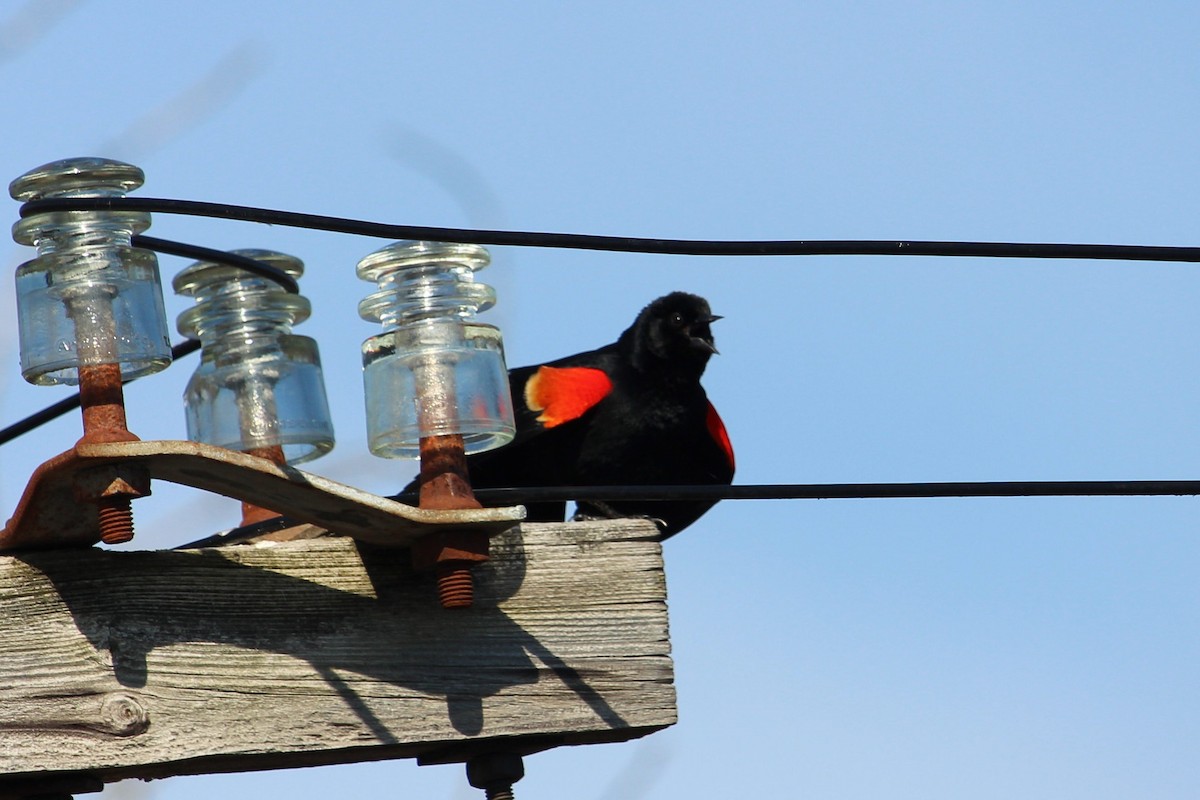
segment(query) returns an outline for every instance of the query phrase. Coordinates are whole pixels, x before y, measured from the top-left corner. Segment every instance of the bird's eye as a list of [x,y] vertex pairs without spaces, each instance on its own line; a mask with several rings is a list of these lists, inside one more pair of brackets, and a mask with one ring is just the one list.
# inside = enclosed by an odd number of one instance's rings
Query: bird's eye
[[681,327],[684,323],[684,319],[683,315],[679,312],[675,312],[670,316],[669,321],[671,325],[677,327]]

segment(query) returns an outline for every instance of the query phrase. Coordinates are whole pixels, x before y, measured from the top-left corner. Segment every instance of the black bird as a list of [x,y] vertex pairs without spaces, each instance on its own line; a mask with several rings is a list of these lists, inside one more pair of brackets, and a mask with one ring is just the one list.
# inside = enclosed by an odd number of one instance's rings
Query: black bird
[[[517,435],[507,446],[468,457],[470,479],[474,488],[553,486],[730,484],[735,470],[734,453],[723,423],[699,382],[710,357],[717,352],[709,325],[717,318],[703,297],[676,291],[651,302],[613,344],[539,365],[512,369],[509,374],[516,416]],[[681,531],[705,513],[716,501],[603,501],[577,498],[577,518],[645,517],[657,521],[664,539]],[[565,515],[565,502],[527,504],[530,520],[561,521]]]

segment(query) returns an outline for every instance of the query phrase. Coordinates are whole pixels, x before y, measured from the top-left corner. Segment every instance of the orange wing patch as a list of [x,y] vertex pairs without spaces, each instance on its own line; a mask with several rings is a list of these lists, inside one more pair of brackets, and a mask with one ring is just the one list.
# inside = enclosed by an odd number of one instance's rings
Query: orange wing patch
[[543,366],[526,382],[524,394],[526,404],[531,410],[541,412],[537,419],[548,429],[580,417],[611,392],[612,385],[611,380],[602,370],[585,367],[574,367],[558,368]]
[[735,470],[735,457],[730,438],[722,421],[714,406],[709,401],[706,417],[706,426],[710,434],[725,454],[728,460],[731,470]]

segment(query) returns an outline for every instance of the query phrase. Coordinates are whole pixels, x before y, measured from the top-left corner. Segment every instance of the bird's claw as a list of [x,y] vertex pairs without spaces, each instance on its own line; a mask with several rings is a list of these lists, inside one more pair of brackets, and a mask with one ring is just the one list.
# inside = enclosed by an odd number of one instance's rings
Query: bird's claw
[[572,517],[572,521],[590,521],[610,519],[639,519],[653,522],[660,531],[665,531],[667,525],[666,521],[660,518],[642,514],[625,514],[618,511],[606,503],[598,501],[587,501],[588,511],[584,512],[582,503],[578,506],[576,512]]

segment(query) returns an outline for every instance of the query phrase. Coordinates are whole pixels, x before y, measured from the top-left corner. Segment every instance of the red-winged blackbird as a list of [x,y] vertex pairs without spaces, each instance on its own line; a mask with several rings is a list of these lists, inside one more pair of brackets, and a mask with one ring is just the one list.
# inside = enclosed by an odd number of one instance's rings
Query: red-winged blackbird
[[[730,484],[734,474],[734,455],[726,429],[699,382],[709,359],[716,352],[709,324],[716,320],[704,298],[676,291],[649,303],[615,343],[545,364],[514,369],[509,374],[516,414],[517,434],[511,444],[467,458],[474,488],[545,486]],[[659,521],[663,539],[677,533],[702,516],[716,501],[593,501],[577,498],[578,517],[648,517]],[[528,504],[529,520],[561,521],[565,514],[565,502]]]

